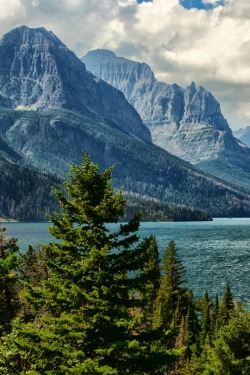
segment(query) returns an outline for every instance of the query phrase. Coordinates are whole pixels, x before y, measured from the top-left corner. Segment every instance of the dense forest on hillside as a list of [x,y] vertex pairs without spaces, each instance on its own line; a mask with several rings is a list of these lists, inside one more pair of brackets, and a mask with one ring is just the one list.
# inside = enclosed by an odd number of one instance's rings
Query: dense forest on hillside
[[114,192],[111,185],[111,168],[100,172],[87,154],[80,166],[72,165],[69,181],[65,184],[67,195],[57,190],[56,195],[61,207],[61,212],[51,216],[50,232],[58,240],[40,248],[29,247],[25,255],[19,255],[17,240],[6,238],[4,230],[0,231],[0,372],[6,375],[21,374],[36,375],[40,374],[55,375],[84,374],[123,375],[127,374],[144,375],[160,374],[165,375],[248,375],[250,370],[250,313],[238,302],[234,301],[228,284],[223,296],[211,298],[205,290],[202,299],[195,300],[192,291],[185,287],[185,271],[173,240],[166,247],[165,255],[160,263],[157,244],[154,236],[140,240],[136,233],[140,223],[140,215],[136,214],[128,223],[120,224],[115,232],[109,232],[106,223],[115,222],[123,215],[125,200],[122,192]]
[[126,191],[145,199],[157,200],[170,205],[186,206],[208,212],[211,216],[223,216],[246,217],[250,215],[250,195],[211,176],[207,176],[197,169],[189,164],[154,145],[143,141],[115,127],[94,121],[69,111],[60,109],[54,109],[43,111],[16,111],[1,108],[0,113],[0,129],[1,135],[8,145],[23,156],[26,162],[47,173],[53,173],[63,178],[68,170],[70,161],[77,164],[81,162],[82,152],[88,150],[94,162],[99,165],[102,170],[114,164],[113,177],[114,188],[122,188]]
[[[8,161],[0,157],[0,166],[1,170],[0,181],[0,218],[21,221],[48,221],[47,215],[60,210],[60,208],[52,188],[62,187],[62,179],[38,171],[33,168],[16,164]],[[119,220],[125,221],[131,218],[138,211],[142,211],[142,221],[175,221],[210,220],[210,216],[201,211],[188,208],[184,206],[169,206],[163,203],[133,198],[129,198],[126,202],[124,214]]]
[[184,205],[178,205],[170,206],[166,204],[151,200],[144,200],[133,197],[127,196],[125,206],[124,215],[122,218],[123,221],[126,221],[130,219],[138,212],[142,212],[141,220],[146,222],[155,221],[175,221],[173,222],[182,221],[207,221],[212,220],[211,216],[205,212],[187,207]]
[[52,187],[58,187],[62,185],[62,182],[59,178],[39,172],[34,169],[12,163],[0,157],[0,217],[4,217],[14,219],[20,221],[42,221],[47,220],[46,214],[59,210],[59,205],[53,192]]

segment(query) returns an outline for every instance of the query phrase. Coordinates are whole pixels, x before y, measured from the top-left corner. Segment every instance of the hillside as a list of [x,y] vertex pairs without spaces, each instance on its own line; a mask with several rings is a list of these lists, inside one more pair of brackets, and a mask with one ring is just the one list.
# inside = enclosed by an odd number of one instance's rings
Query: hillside
[[62,181],[57,178],[39,172],[33,169],[10,162],[0,156],[0,217],[4,218],[13,219],[20,221],[46,221],[47,219],[46,214],[50,214],[59,209],[59,206],[53,192],[52,187],[57,187],[61,186]]
[[123,187],[124,191],[136,196],[148,199],[154,199],[171,204],[179,204],[207,211],[212,215],[221,216],[245,216],[250,214],[250,196],[232,187],[221,181],[206,175],[188,163],[172,155],[160,148],[110,126],[92,121],[78,114],[64,110],[58,109],[43,111],[16,111],[3,108],[0,112],[0,135],[17,153],[21,155],[27,163],[47,172],[52,172],[62,177],[68,172],[70,161],[79,164],[81,160],[83,151],[88,151],[94,161],[98,163],[101,169],[114,164],[113,182],[115,187]]
[[250,126],[245,127],[247,128],[241,128],[233,132],[234,136],[237,138],[248,147],[250,147]]

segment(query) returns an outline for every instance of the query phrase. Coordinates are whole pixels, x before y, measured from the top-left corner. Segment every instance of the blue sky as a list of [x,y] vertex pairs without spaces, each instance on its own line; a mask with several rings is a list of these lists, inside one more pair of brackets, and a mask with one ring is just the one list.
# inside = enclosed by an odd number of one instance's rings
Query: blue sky
[[0,20],[0,36],[16,27],[25,24],[30,27],[43,27],[54,32],[77,56],[81,57],[91,50],[98,48],[104,48],[112,50],[119,56],[149,64],[157,77],[156,78],[171,84],[176,83],[183,87],[187,86],[193,81],[209,90],[221,104],[222,112],[233,129],[250,125],[250,1],[242,0],[226,0],[222,1],[212,0],[156,0],[150,1],[131,0],[0,0],[1,5]]
[[[215,4],[214,2],[210,3],[205,3],[201,0],[180,0],[180,4],[184,6],[187,9],[197,8],[198,9],[204,9],[208,10],[213,8],[215,5],[220,6],[218,5],[223,5],[224,1],[217,1]],[[137,1],[139,4],[143,2],[152,2],[152,0],[137,0]]]

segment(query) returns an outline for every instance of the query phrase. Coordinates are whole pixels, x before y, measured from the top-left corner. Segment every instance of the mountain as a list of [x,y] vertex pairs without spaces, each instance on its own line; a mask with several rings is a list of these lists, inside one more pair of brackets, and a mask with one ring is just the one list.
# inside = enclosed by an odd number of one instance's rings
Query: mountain
[[[178,205],[205,210],[215,216],[250,216],[250,195],[218,179],[208,176],[193,166],[150,142],[150,134],[135,110],[125,99],[123,94],[100,79],[87,72],[83,63],[59,41],[56,36],[42,28],[36,29],[20,27],[5,35],[0,42],[0,154],[4,161],[1,166],[2,201],[8,200],[8,191],[13,202],[19,199],[18,191],[22,192],[22,196],[32,201],[35,211],[36,203],[32,197],[34,184],[38,192],[43,183],[35,184],[36,179],[42,182],[38,174],[33,174],[34,180],[26,166],[32,167],[31,171],[50,172],[64,178],[69,169],[69,162],[80,163],[83,151],[88,151],[94,162],[98,163],[101,169],[114,165],[113,183],[116,188],[123,187],[124,193],[130,197],[163,202],[169,205]],[[42,202],[49,204],[51,197],[48,189],[47,195],[41,192]],[[26,177],[25,186],[17,182]],[[19,208],[23,207],[20,200]]]
[[200,86],[196,86],[194,82],[184,89],[175,84],[171,85],[157,80],[148,64],[135,62],[121,57],[117,57],[113,52],[105,50],[90,51],[82,60],[88,70],[123,92],[128,101],[134,106],[151,132],[153,142],[157,145],[208,172],[233,184],[238,185],[250,190],[250,150],[235,138],[226,120],[223,116],[218,102],[209,91]]
[[12,108],[20,109],[39,110],[50,108],[64,108],[81,114],[91,119],[112,125],[150,142],[151,140],[150,133],[147,128],[142,122],[139,115],[127,101],[122,93],[86,71],[85,65],[52,33],[43,28],[32,29],[25,26],[21,26],[4,35],[0,42],[0,103],[5,100],[5,107],[10,105],[11,98]]
[[80,164],[83,150],[89,152],[93,161],[97,163],[102,169],[114,164],[113,179],[114,187],[123,187],[125,194],[129,196],[164,202],[170,205],[182,205],[206,211],[215,216],[250,216],[250,195],[239,190],[221,181],[206,175],[190,164],[172,155],[153,144],[140,139],[109,125],[97,122],[70,111],[59,109],[52,109],[40,111],[30,111],[2,109],[0,111],[0,136],[16,153],[21,155],[25,162],[43,171],[50,171],[62,177],[69,171],[69,161]]
[[247,128],[241,128],[233,132],[234,137],[236,137],[238,139],[248,147],[250,147],[250,126],[245,127]]
[[[54,175],[46,173],[27,164],[25,156],[9,143],[5,136],[2,133],[4,129],[1,122],[0,129],[0,222],[2,218],[12,219],[20,221],[43,221],[47,220],[46,214],[51,214],[59,209],[59,205],[53,191],[53,188],[62,188],[62,180]],[[1,116],[1,119],[5,124],[9,122],[8,112],[6,116]],[[1,115],[3,110],[0,108]]]

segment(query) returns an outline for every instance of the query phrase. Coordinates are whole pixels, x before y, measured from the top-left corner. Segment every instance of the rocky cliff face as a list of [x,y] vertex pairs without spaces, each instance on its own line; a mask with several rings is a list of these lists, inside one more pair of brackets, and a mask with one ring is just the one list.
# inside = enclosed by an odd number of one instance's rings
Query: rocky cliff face
[[[227,165],[227,173],[223,175],[226,180],[250,188],[250,150],[233,137],[232,132],[226,120],[222,115],[219,104],[212,94],[200,86],[196,86],[194,82],[184,89],[175,84],[171,85],[156,80],[152,71],[148,65],[132,61],[116,56],[113,52],[102,50],[96,50],[88,53],[82,60],[85,64],[87,69],[95,75],[100,77],[117,88],[123,91],[127,99],[136,109],[151,132],[153,142],[168,151],[188,161],[217,176],[222,177],[221,164]],[[231,170],[230,164],[234,164]]]
[[43,28],[31,29],[23,25],[4,35],[0,42],[0,94],[10,98],[13,108],[22,109],[41,110],[49,108],[65,108],[79,113],[91,119],[110,124],[135,135],[147,141],[151,141],[150,133],[133,107],[129,105],[122,93],[112,87],[102,80],[94,77],[91,73],[87,72],[83,63],[52,33]]

